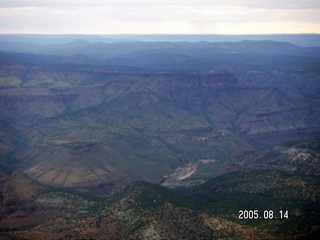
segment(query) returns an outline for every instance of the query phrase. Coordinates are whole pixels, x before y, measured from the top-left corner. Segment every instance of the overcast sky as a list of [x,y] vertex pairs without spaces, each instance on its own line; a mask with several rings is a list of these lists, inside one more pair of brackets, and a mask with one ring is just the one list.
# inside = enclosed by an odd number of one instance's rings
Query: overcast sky
[[90,0],[0,0],[0,33],[41,33],[56,34],[73,33],[88,34],[153,33],[192,34],[255,34],[278,33],[320,33],[320,0],[210,0]]

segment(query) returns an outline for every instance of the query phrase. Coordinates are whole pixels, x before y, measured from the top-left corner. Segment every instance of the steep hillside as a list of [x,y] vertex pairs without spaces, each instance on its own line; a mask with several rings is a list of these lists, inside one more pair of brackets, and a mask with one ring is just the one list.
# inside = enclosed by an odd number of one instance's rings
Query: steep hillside
[[[213,238],[229,232],[224,229],[214,234],[212,226],[204,224],[203,214],[190,208],[173,203],[169,201],[174,198],[180,194],[145,182],[134,183],[116,195],[104,200],[55,189],[42,187],[40,192],[37,184],[23,174],[14,174],[6,183],[2,192],[3,199],[0,224],[0,236],[5,239],[24,238],[88,238],[111,239],[118,238],[123,239],[132,238],[130,239],[178,238],[182,237],[189,238]],[[6,199],[14,193],[22,194],[24,190],[18,186],[26,182],[29,184],[27,189],[33,193],[18,205],[11,204],[9,212]],[[226,220],[216,219],[215,225]]]
[[[192,192],[192,195],[211,203],[211,211],[214,215],[217,214],[231,220],[240,222],[252,226],[256,226],[260,229],[264,229],[270,234],[278,238],[299,239],[315,239],[320,230],[318,216],[320,212],[319,205],[320,198],[319,183],[319,177],[293,174],[286,173],[274,170],[262,171],[236,172],[222,175],[194,188]],[[258,215],[253,215],[255,209]]]
[[235,160],[230,162],[226,167],[225,172],[237,170],[269,169],[275,169],[309,175],[320,176],[320,145],[319,138],[316,139],[285,143],[277,146],[256,151],[250,151],[246,153],[239,155]]
[[[318,235],[320,230],[320,223],[318,219],[320,195],[318,187],[319,183],[318,177],[289,174],[277,171],[257,171],[244,173],[232,173],[212,179],[206,183],[192,189],[186,188],[179,192],[145,182],[135,182],[118,192],[104,199],[55,188],[50,188],[38,183],[21,173],[15,173],[9,179],[2,181],[0,220],[0,235],[2,239],[40,239],[78,238],[111,239],[174,239],[178,238],[197,239],[201,238],[210,239],[312,239]],[[257,210],[259,214],[257,219],[241,213],[241,210]]]

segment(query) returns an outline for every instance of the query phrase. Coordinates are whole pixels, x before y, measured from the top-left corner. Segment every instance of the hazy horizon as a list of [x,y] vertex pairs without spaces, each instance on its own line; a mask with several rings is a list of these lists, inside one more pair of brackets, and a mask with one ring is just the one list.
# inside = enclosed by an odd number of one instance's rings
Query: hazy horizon
[[208,42],[237,42],[246,40],[253,41],[266,41],[264,40],[279,42],[287,42],[304,47],[320,46],[320,34],[0,34],[0,40],[5,46],[5,42],[26,42],[44,45],[51,44],[64,44],[79,40],[84,40],[88,42],[95,43],[99,42],[106,43],[122,42],[126,41],[130,42],[132,41],[155,42]]

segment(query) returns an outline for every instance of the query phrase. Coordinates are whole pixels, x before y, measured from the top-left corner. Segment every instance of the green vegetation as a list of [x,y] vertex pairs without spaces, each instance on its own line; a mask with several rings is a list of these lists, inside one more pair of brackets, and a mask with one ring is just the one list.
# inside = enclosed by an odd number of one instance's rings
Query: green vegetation
[[[107,236],[117,236],[123,238],[145,238],[149,237],[174,238],[178,236],[213,239],[224,236],[228,239],[236,239],[243,235],[243,231],[250,231],[254,229],[256,236],[266,234],[269,239],[289,238],[304,238],[304,236],[315,236],[320,230],[320,222],[318,218],[320,211],[320,192],[318,187],[320,183],[319,177],[294,174],[273,170],[265,171],[235,172],[216,177],[198,186],[180,189],[169,189],[146,182],[135,182],[118,192],[103,199],[72,191],[45,187],[30,179],[26,175],[16,174],[4,186],[7,190],[3,194],[3,199],[11,202],[10,206],[3,205],[1,224],[1,236],[11,236],[11,234],[27,237],[30,232],[39,236],[44,229],[54,238],[68,234],[72,237],[95,238],[103,238]],[[22,193],[21,182],[28,182],[28,192],[33,194],[25,201],[16,201],[16,196]],[[258,210],[260,218],[256,219],[239,219],[241,210]],[[25,221],[31,223],[26,226]],[[17,222],[12,225],[11,221]]]

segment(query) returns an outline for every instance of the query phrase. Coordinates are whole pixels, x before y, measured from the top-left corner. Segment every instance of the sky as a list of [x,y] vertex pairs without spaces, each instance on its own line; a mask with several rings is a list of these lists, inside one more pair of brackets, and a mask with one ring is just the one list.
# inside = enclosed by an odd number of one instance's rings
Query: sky
[[188,0],[68,0],[0,0],[0,33],[27,33],[50,34],[266,34],[289,33],[320,33],[320,0]]

